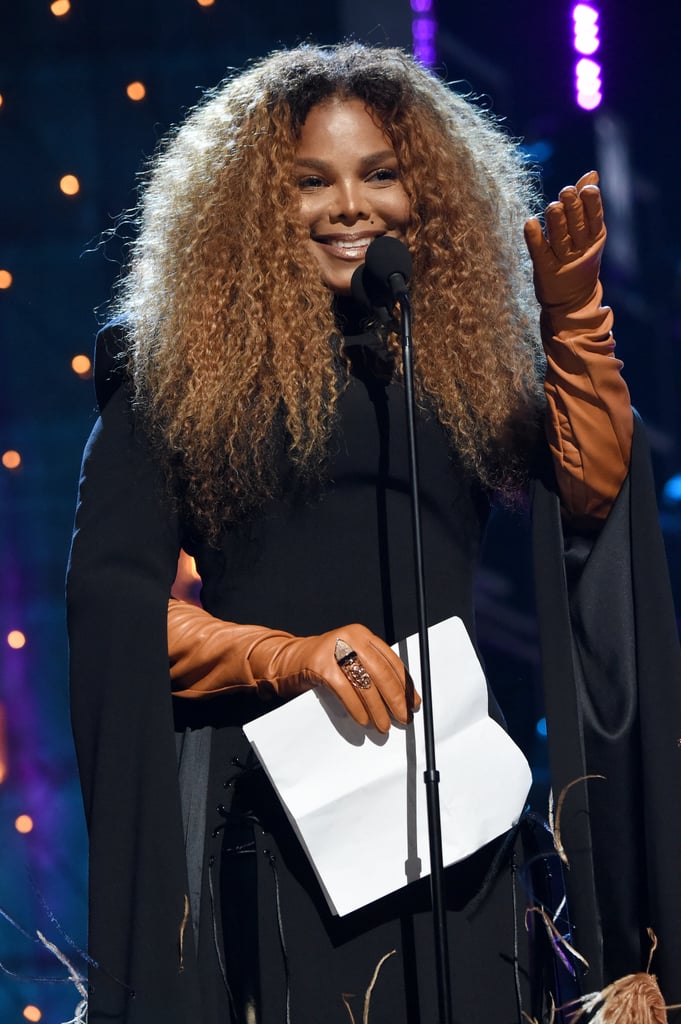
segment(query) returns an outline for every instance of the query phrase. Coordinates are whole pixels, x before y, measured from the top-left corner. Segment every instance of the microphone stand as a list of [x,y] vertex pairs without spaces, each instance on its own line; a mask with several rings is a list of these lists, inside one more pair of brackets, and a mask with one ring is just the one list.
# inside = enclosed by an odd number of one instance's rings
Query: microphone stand
[[402,344],[413,538],[421,676],[422,706],[424,725],[426,765],[424,780],[426,791],[429,838],[431,900],[432,904],[439,1018],[440,1024],[451,1024],[451,993],[447,927],[444,892],[444,876],[439,789],[439,774],[436,765],[431,686],[429,646],[419,493],[418,464],[416,436],[410,299],[406,287],[395,288],[397,301],[401,311],[401,340]]

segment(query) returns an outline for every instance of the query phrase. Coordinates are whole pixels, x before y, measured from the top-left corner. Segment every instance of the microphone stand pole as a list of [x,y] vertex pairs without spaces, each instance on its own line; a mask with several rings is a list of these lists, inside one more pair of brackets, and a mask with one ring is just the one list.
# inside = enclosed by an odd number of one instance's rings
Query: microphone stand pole
[[419,493],[418,464],[416,438],[410,298],[406,290],[400,289],[397,298],[401,312],[401,332],[406,411],[408,451],[417,606],[426,763],[424,781],[426,788],[429,840],[431,896],[433,920],[439,1018],[440,1024],[451,1024],[451,993],[447,927],[444,891],[444,875],[439,792],[439,773],[436,766],[432,703],[428,630]]

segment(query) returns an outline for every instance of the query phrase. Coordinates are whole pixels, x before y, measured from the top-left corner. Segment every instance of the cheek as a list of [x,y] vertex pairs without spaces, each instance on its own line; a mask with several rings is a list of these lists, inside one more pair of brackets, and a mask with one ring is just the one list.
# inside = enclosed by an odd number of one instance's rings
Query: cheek
[[386,206],[386,213],[389,213],[395,223],[400,225],[402,229],[406,230],[411,220],[411,204],[406,192],[402,189],[399,193],[395,193],[390,196],[389,206]]
[[311,227],[319,217],[320,211],[320,200],[313,196],[303,196],[300,201],[299,210],[299,218],[301,223],[306,227]]
[[307,259],[311,261],[308,265],[308,270],[315,273],[315,276],[320,275],[323,282],[328,283],[326,276],[328,272],[328,262],[324,251],[313,240],[308,233],[304,243],[304,249],[307,255]]

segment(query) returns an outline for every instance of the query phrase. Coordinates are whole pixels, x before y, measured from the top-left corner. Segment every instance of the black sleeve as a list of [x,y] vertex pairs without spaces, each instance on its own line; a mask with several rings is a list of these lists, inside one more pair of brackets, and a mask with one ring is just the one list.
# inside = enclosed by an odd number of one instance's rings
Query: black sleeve
[[660,943],[652,965],[667,1004],[681,1001],[681,878],[681,817],[678,812],[681,776],[681,652],[644,431],[636,421],[630,473],[600,533],[566,575],[559,505],[554,492],[539,483],[535,490],[533,513],[534,550],[552,780],[556,799],[563,788],[590,773],[604,777],[574,786],[565,799],[562,836],[571,863],[566,879],[574,927],[573,942],[590,962],[586,988],[595,990],[621,976],[645,970],[651,943],[646,929],[653,928]]
[[[168,1024],[198,1018],[193,992],[190,931],[183,923],[187,891],[167,653],[167,601],[176,570],[179,545],[178,519],[148,445],[132,414],[126,386],[114,389],[90,437],[84,455],[74,535],[68,568],[67,591],[72,722],[90,841],[90,918],[89,951],[99,967],[90,969],[90,1024],[113,1020],[129,1023],[163,1019]],[[155,1005],[153,993],[163,989],[163,1006]]]
[[123,316],[109,322],[98,332],[95,344],[93,374],[98,409],[102,412],[112,396],[125,380],[126,323],[128,318]]

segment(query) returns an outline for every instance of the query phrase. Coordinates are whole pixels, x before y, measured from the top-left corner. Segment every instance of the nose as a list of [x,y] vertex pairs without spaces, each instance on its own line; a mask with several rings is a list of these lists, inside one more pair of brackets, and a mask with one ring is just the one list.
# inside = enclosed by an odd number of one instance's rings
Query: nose
[[367,201],[366,194],[361,182],[345,180],[337,182],[333,190],[329,215],[331,222],[353,223],[359,220],[369,219],[370,213],[370,205]]

